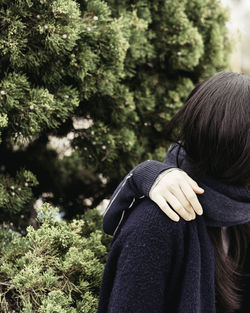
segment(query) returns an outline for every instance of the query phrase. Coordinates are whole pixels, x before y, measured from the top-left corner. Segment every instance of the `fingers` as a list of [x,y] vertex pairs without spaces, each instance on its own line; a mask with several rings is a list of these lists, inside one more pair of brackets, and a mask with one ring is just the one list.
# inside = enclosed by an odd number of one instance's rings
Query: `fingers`
[[176,222],[178,222],[180,219],[178,215],[171,209],[165,200],[165,199],[160,196],[155,194],[156,195],[152,195],[151,199],[155,202],[168,217],[172,220]]
[[180,190],[176,190],[176,194],[174,195],[173,193],[167,192],[164,196],[165,199],[171,206],[181,217],[187,221],[189,221],[195,219],[196,216],[194,211],[190,204],[187,200],[183,194]]
[[189,221],[195,219],[196,213],[199,215],[203,214],[202,208],[198,200],[196,193],[203,193],[204,189],[200,188],[196,182],[188,175],[183,171],[173,170],[160,178],[157,185],[153,187],[149,194],[151,199],[157,204],[168,217],[174,221],[179,221],[178,213],[184,220]]
[[195,192],[202,193],[204,192],[204,189],[198,186],[198,184],[188,175],[186,174],[188,173],[183,172],[184,176],[185,174],[185,179],[188,181],[191,186],[195,191]]
[[177,187],[173,188],[173,186],[169,192],[165,191],[163,198],[165,198],[167,202],[169,202],[175,211],[183,218],[188,221],[195,218],[196,214],[194,209],[191,204],[187,199],[185,195],[179,185],[178,184],[178,189]]
[[183,181],[180,182],[180,187],[183,192],[184,193],[186,198],[189,202],[194,210],[198,215],[202,215],[203,214],[203,210],[194,191],[187,182]]

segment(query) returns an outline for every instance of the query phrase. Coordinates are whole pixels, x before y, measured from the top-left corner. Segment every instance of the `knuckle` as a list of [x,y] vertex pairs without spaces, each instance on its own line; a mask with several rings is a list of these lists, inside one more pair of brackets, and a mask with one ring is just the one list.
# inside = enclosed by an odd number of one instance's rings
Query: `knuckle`
[[172,191],[177,191],[178,189],[178,187],[176,183],[173,183],[169,184],[169,190]]
[[170,211],[170,209],[168,205],[167,205],[165,205],[162,207],[165,212],[167,212],[168,215]]
[[194,212],[192,207],[187,207],[189,208],[186,207],[185,209],[188,214],[193,214],[193,212]]
[[189,202],[185,202],[183,205],[186,210],[191,210],[192,208],[191,204]]
[[189,200],[194,201],[196,200],[196,195],[190,194],[192,195],[189,195],[188,199],[189,197]]
[[193,208],[190,202],[187,203],[187,208],[192,209]]
[[180,205],[179,205],[175,205],[175,210],[179,212],[184,210],[183,209]]

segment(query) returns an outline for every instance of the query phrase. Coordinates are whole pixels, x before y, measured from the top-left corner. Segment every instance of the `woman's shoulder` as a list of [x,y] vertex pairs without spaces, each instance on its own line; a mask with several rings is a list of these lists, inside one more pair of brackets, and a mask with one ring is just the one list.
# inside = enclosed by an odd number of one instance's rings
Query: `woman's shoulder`
[[140,238],[144,241],[148,239],[151,241],[153,237],[154,241],[155,240],[164,238],[165,242],[167,242],[167,238],[178,240],[184,239],[184,234],[186,230],[187,226],[187,222],[181,218],[179,222],[172,221],[154,202],[147,198],[144,198],[138,205],[134,207],[130,211],[126,213],[124,219],[119,228],[117,232],[116,237],[122,238],[124,239],[128,237],[136,239]]

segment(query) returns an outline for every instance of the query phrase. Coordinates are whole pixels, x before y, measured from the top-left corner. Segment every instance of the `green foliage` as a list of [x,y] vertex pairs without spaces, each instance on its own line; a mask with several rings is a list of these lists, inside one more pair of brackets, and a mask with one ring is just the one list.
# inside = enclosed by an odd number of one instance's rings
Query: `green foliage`
[[[1,228],[0,233],[0,284],[1,312],[45,313],[50,312],[96,312],[97,296],[109,239],[102,234],[100,217],[95,210],[80,216],[87,207],[95,207],[104,198],[110,195],[121,178],[138,163],[149,158],[163,160],[169,142],[164,135],[165,125],[181,106],[196,83],[218,71],[227,69],[230,46],[226,25],[228,14],[218,0],[151,1],[107,0],[22,0],[14,1],[2,0],[0,6],[0,207]],[[69,134],[72,155],[62,156],[51,148],[50,137],[63,138]],[[57,206],[65,213],[65,221],[55,222],[55,213],[49,205],[44,205],[42,211],[35,212],[33,204],[39,197]],[[79,128],[74,125],[76,119],[85,119],[85,125]]]
[[[8,140],[14,142],[21,141],[23,137],[26,138],[32,138],[32,136],[40,134],[44,128],[55,128],[59,126],[61,122],[65,120],[68,116],[78,104],[78,97],[76,91],[70,87],[62,87],[58,89],[56,94],[51,94],[48,89],[40,88],[32,88],[25,75],[13,72],[6,75],[0,84],[0,88],[3,93],[0,97],[1,103],[1,109],[4,114],[8,119],[9,128],[8,129]],[[2,123],[5,128],[7,123],[3,123]]]
[[[73,214],[78,213],[84,198],[91,198],[94,206],[103,198],[108,196],[120,179],[137,163],[149,158],[161,160],[169,144],[164,135],[164,129],[167,122],[180,107],[196,83],[216,72],[227,68],[230,49],[230,42],[227,36],[226,22],[228,18],[228,14],[218,0],[152,1],[145,0],[135,1],[92,0],[92,1],[68,0],[12,1],[2,0],[0,8],[0,74],[0,104],[1,108],[0,125],[0,136],[2,150],[7,159],[13,150],[22,152],[21,166],[32,170],[40,183],[36,188],[36,195],[52,191],[52,202],[66,208],[78,207]],[[78,152],[77,158],[73,155],[70,169],[64,170],[63,166],[71,162],[51,158],[47,159],[47,142],[50,135],[65,136],[69,131],[73,133],[72,149]],[[74,129],[73,118],[84,118],[91,126],[80,129]],[[67,181],[81,185],[69,200]],[[49,177],[52,173],[63,180],[61,184],[55,179]],[[108,180],[106,185],[99,179],[100,175]],[[50,185],[45,184],[46,178],[51,180]],[[87,178],[80,178],[77,171]]]
[[84,312],[92,313],[96,312],[98,294],[107,253],[107,247],[111,239],[100,230],[101,220],[100,214],[95,210],[88,212],[83,216],[68,223],[64,221],[56,221],[57,210],[52,208],[49,204],[44,204],[38,212],[39,227],[35,230],[32,226],[28,227],[26,236],[22,236],[2,226],[0,230],[1,243],[0,252],[0,286],[1,290],[0,303],[1,312],[6,313],[13,309],[17,312],[48,313],[63,312],[67,313]]
[[9,174],[6,175],[0,174],[0,206],[1,208],[0,217],[2,221],[4,220],[16,225],[17,226],[22,224],[25,216],[23,214],[28,205],[34,201],[34,195],[33,197],[32,187],[36,186],[38,183],[37,179],[32,172],[22,169],[18,171],[15,178],[10,176]]
[[[112,88],[106,86],[106,92],[101,90],[88,100],[86,109],[80,112],[87,113],[86,118],[95,121],[90,128],[80,131],[74,143],[76,147],[84,147],[82,154],[86,166],[113,180],[123,177],[136,163],[151,157],[162,160],[162,154],[158,154],[159,149],[166,148],[169,144],[164,136],[164,128],[167,122],[180,107],[196,83],[206,77],[226,68],[228,64],[228,54],[230,46],[225,25],[228,17],[226,12],[217,0],[193,1],[135,1],[107,1],[112,9],[112,15],[120,19],[128,16],[127,33],[129,44],[124,62],[124,75],[120,81],[108,80],[114,84]],[[114,163],[116,171],[109,172]]]

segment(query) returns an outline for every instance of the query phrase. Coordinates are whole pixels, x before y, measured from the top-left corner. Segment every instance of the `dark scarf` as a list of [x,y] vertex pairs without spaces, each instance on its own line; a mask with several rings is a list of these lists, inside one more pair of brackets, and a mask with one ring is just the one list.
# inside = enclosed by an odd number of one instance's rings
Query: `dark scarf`
[[231,226],[237,224],[242,224],[250,221],[250,192],[246,187],[240,186],[235,186],[223,183],[211,177],[206,176],[205,178],[199,179],[196,177],[192,168],[186,157],[186,153],[183,147],[176,143],[171,145],[164,160],[165,163],[172,167],[178,167],[185,171],[191,177],[206,191],[202,194],[198,195],[199,201],[203,208],[205,221],[208,226],[220,227],[225,226]]

